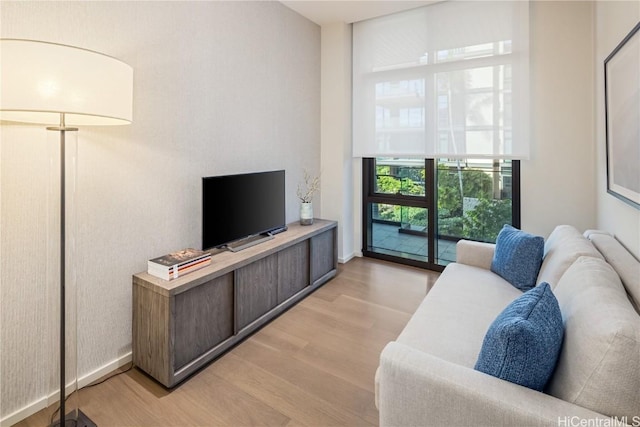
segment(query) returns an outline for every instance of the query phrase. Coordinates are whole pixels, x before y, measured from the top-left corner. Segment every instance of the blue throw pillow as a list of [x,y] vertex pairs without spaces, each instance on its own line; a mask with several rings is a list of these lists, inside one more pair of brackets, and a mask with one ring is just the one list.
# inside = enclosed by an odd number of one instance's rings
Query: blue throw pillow
[[555,368],[562,344],[564,330],[562,317],[557,300],[548,284],[545,282],[537,287],[523,294],[506,307],[490,326],[484,339],[475,369],[493,376],[540,391],[544,389]]
[[535,236],[517,229],[505,223],[497,238],[494,255],[491,266],[491,271],[499,275],[520,290],[526,291],[535,287],[537,278],[542,262],[544,251],[544,239],[539,236]]

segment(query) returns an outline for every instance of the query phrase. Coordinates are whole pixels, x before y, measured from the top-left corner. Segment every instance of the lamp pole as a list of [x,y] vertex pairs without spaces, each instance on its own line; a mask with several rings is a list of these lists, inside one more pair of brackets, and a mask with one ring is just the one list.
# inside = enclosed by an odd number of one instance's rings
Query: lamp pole
[[78,128],[71,127],[67,127],[65,123],[65,114],[60,112],[60,123],[59,127],[47,127],[47,130],[56,131],[60,131],[60,331],[60,396],[60,410],[59,427],[65,427],[66,425],[66,367],[66,330],[65,326],[66,316],[66,291],[65,293],[66,281],[65,273],[66,267],[66,207],[65,203],[66,199],[66,162],[65,139],[67,131],[78,131]]

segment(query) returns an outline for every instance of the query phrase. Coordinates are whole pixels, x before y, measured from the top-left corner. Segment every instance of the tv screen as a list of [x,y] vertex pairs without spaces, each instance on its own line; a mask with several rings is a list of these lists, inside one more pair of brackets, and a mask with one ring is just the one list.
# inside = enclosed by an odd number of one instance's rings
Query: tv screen
[[266,233],[284,227],[286,222],[285,205],[285,170],[224,176],[204,177],[202,189],[203,193],[203,223],[202,244],[203,250],[222,246],[230,242],[246,237]]

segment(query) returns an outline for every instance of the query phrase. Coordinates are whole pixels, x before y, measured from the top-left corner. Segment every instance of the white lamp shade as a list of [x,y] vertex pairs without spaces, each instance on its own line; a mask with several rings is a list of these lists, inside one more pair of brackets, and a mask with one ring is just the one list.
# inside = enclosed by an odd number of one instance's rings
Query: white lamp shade
[[107,55],[75,47],[39,41],[8,39],[0,39],[0,120],[9,121],[56,125],[60,124],[60,113],[64,113],[66,125],[120,125],[132,123],[133,69],[128,65]]

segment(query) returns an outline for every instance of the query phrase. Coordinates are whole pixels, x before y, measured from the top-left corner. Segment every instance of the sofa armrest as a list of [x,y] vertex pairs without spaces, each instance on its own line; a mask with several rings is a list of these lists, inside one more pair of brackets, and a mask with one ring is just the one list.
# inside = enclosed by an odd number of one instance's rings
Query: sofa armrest
[[383,349],[378,375],[377,391],[381,426],[419,426],[463,425],[486,426],[509,425],[528,426],[551,425],[575,425],[576,420],[608,419],[608,417],[546,394],[532,390],[444,360],[396,342],[391,342]]
[[456,247],[456,262],[459,263],[482,268],[490,271],[490,269],[495,250],[495,244],[471,241],[462,239],[458,241]]

